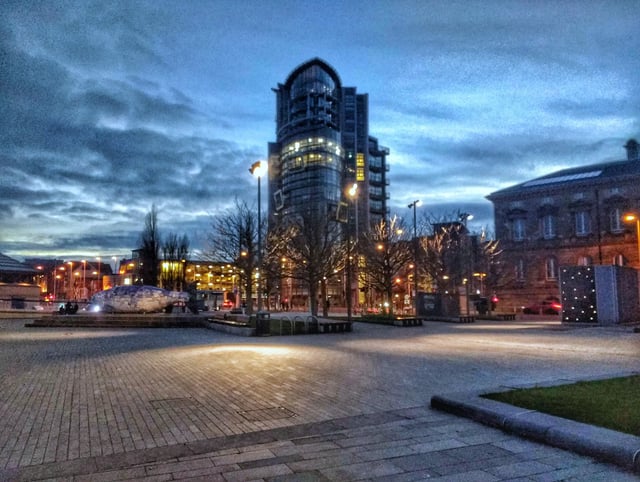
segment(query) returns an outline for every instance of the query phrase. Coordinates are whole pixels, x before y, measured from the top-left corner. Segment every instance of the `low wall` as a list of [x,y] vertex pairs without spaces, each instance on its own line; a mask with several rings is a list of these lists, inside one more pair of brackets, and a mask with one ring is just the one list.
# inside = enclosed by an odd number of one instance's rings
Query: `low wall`
[[0,310],[20,309],[29,310],[33,310],[35,306],[40,305],[40,288],[36,285],[21,283],[0,283]]

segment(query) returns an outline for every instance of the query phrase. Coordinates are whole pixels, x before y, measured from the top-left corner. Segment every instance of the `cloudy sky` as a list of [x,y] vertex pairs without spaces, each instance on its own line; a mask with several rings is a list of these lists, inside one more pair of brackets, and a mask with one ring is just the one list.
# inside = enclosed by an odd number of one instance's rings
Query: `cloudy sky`
[[137,245],[147,211],[156,203],[161,233],[187,234],[194,249],[205,249],[212,216],[227,209],[236,197],[255,203],[257,187],[247,168],[256,160],[266,158],[268,142],[275,140],[275,95],[272,91],[297,65],[318,56],[335,68],[344,84],[369,94],[371,133],[389,148],[391,213],[409,217],[407,204],[418,198],[425,203],[419,210],[437,215],[463,211],[475,214],[471,228],[492,227],[492,205],[484,197],[496,190],[566,167],[624,158],[623,144],[631,137],[640,138],[640,37],[638,33],[639,1],[576,1],[282,0],[122,1],[0,1],[0,252],[14,257],[55,256],[65,258],[127,256]]

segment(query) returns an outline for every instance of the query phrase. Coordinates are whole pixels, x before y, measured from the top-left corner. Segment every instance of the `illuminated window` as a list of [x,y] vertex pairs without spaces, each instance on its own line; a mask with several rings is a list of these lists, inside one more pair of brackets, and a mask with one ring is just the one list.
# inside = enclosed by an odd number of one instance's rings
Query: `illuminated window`
[[579,256],[577,264],[580,266],[588,266],[593,264],[592,258],[589,256]]
[[620,254],[618,254],[614,256],[613,261],[613,265],[618,266],[625,266],[626,262],[624,255]]

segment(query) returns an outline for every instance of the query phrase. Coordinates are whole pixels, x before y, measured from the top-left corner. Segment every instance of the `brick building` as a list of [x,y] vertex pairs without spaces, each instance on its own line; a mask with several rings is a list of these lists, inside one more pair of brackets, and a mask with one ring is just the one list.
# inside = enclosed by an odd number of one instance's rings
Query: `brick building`
[[635,222],[627,225],[622,218],[625,213],[640,215],[640,156],[637,142],[631,138],[626,145],[627,159],[561,170],[493,193],[486,197],[494,204],[495,231],[504,253],[505,275],[499,287],[502,310],[513,310],[551,296],[559,297],[559,266],[592,265],[621,265],[640,269],[640,254]]

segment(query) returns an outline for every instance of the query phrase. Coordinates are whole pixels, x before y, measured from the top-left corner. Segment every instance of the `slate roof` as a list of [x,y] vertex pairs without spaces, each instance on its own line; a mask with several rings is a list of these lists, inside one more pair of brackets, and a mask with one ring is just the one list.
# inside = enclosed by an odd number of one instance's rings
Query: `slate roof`
[[554,172],[516,185],[494,192],[486,197],[490,200],[504,196],[511,196],[517,193],[525,193],[543,189],[562,189],[566,186],[571,185],[571,188],[580,184],[593,185],[608,182],[617,177],[632,177],[636,176],[640,177],[640,160],[626,160],[622,161],[617,161],[601,163],[566,169]]
[[1,253],[0,254],[0,273],[11,273],[34,274],[38,272],[30,266],[13,259]]

